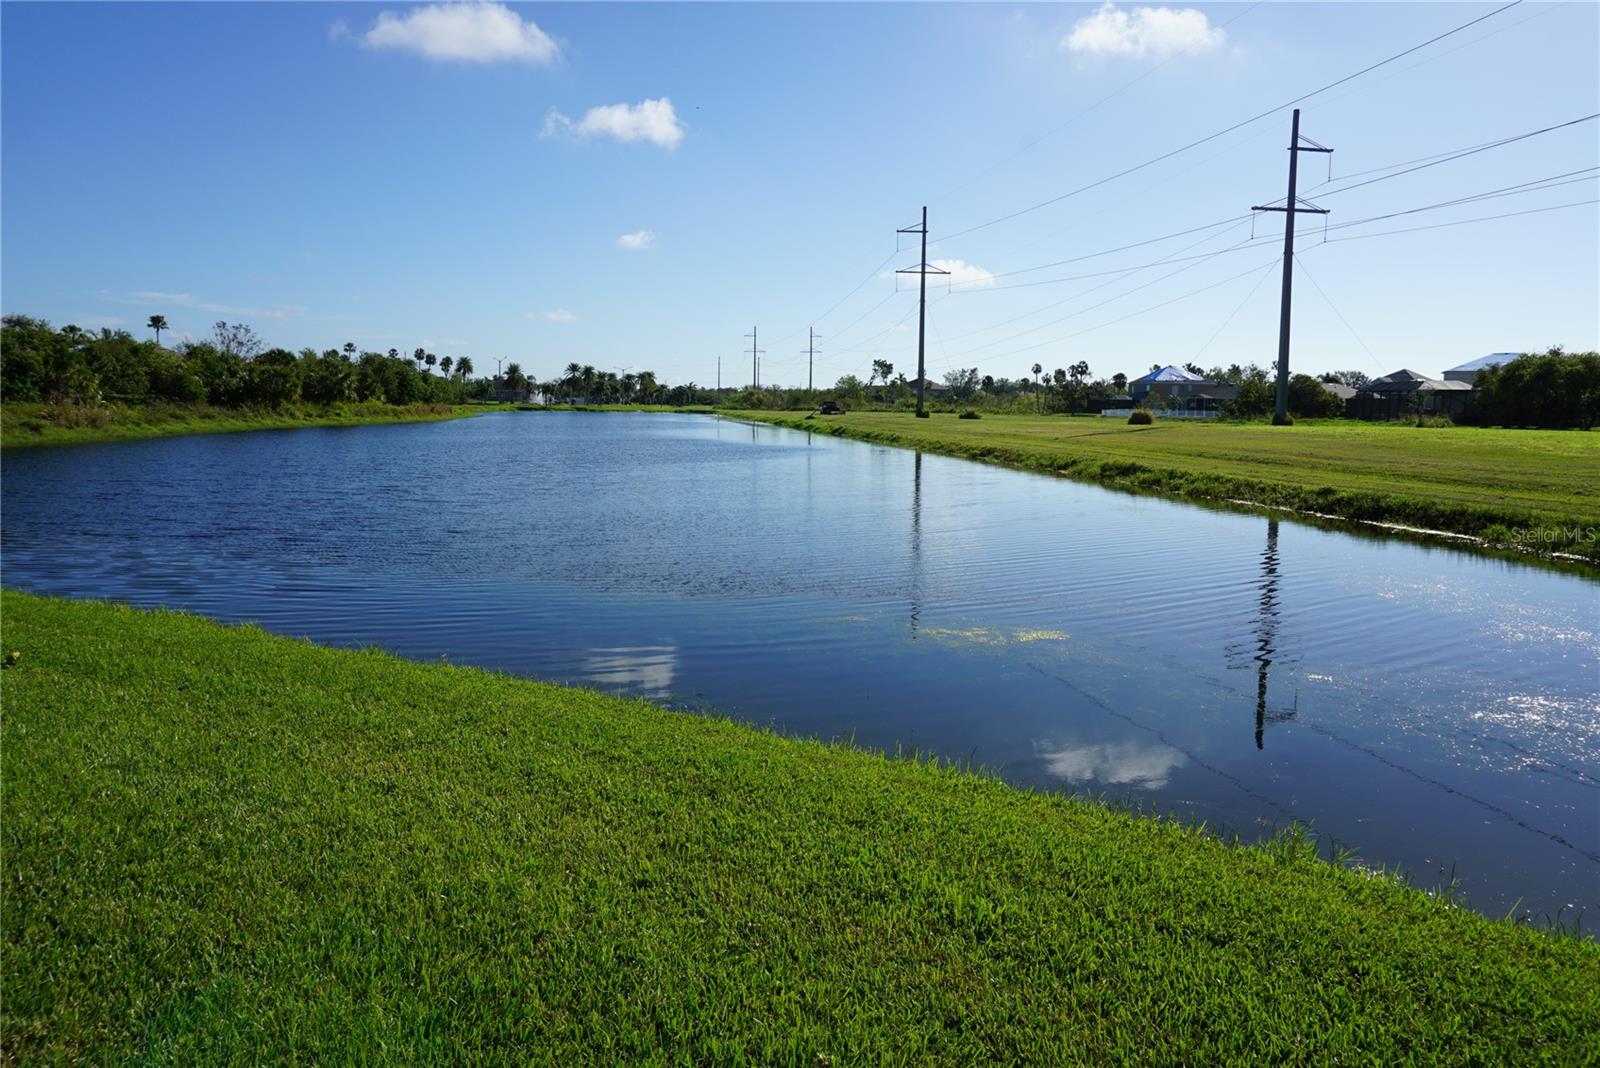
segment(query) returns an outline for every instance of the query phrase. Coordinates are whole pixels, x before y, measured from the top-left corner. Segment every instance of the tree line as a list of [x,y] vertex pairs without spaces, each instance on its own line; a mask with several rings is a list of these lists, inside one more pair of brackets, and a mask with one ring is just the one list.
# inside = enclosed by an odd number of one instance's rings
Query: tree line
[[[151,316],[147,324],[158,340],[141,340],[124,330],[87,331],[15,314],[0,320],[0,384],[8,401],[167,403],[242,408],[363,401],[401,405],[542,397],[546,402],[580,404],[638,404],[802,410],[830,400],[854,407],[914,408],[915,384],[886,359],[873,359],[867,381],[848,373],[823,389],[704,387],[693,382],[665,385],[652,370],[620,373],[573,362],[547,382],[529,377],[515,361],[494,377],[478,378],[470,357],[437,356],[419,346],[412,353],[360,351],[354,342],[329,350],[269,348],[248,325],[218,321],[210,337],[169,348],[159,344],[160,333],[170,328],[162,315]],[[1509,426],[1590,428],[1600,421],[1600,355],[1564,352],[1559,347],[1478,372],[1470,409],[1456,421]],[[1048,371],[1037,362],[1016,378],[981,375],[975,366],[943,373],[944,390],[926,392],[925,400],[934,407],[1065,414],[1100,409],[1126,393],[1130,380],[1122,373],[1095,379],[1086,360]],[[1238,394],[1222,406],[1224,415],[1252,419],[1272,412],[1276,382],[1271,371],[1252,364],[1204,368],[1190,362],[1184,369],[1209,381],[1235,386]],[[1369,378],[1354,370],[1290,378],[1289,409],[1297,418],[1342,416],[1345,402],[1321,386],[1332,381],[1359,389]],[[1151,406],[1179,402],[1150,397]]]
[[[354,343],[324,351],[269,348],[248,325],[217,321],[211,337],[169,348],[119,330],[85,331],[71,324],[58,329],[42,320],[13,314],[0,321],[0,377],[7,400],[81,404],[169,402],[174,404],[277,408],[296,403],[330,404],[353,401],[399,404],[463,402],[492,392],[493,384],[473,379],[471,358],[438,357],[418,347],[409,357],[392,348],[386,353],[359,351]],[[151,316],[151,330],[168,329],[164,317]]]

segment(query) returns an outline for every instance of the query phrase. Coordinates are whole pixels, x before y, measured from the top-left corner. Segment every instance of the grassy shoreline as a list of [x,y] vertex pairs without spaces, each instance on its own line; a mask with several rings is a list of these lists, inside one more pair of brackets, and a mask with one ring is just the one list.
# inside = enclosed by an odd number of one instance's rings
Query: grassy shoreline
[[799,740],[621,698],[362,651],[338,651],[186,616],[4,592],[2,642],[20,655],[4,672],[4,1056],[7,1061],[433,1060],[460,1054],[554,1062],[977,1063],[1444,1061],[1490,1063],[1584,1060],[1600,1040],[1600,946],[1479,917],[1383,877],[1318,862],[1302,844],[1241,848],[1193,830],[940,767]]
[[729,416],[795,429],[926,451],[1192,500],[1230,502],[1348,521],[1383,524],[1466,536],[1489,548],[1547,557],[1563,554],[1600,565],[1600,437],[1585,432],[1411,427],[1331,421],[1277,429],[1268,425],[1158,421],[1154,426],[1131,426],[1111,419],[986,415],[980,420],[961,420],[949,412],[918,420],[908,413],[855,413],[827,418],[788,412],[738,411]]
[[110,405],[98,407],[58,407],[50,404],[12,402],[0,406],[0,448],[84,444],[145,439],[172,436],[320,426],[339,426],[434,421],[466,417],[502,408],[487,405],[353,403],[329,406],[300,405],[275,411],[176,405]]

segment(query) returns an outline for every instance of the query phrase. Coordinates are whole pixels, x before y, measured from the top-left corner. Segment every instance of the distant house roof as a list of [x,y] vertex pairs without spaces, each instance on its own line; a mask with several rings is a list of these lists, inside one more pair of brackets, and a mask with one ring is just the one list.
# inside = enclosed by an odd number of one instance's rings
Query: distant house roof
[[1347,400],[1354,396],[1358,390],[1341,383],[1320,382],[1321,385],[1324,390],[1342,399]]
[[1520,353],[1508,352],[1499,352],[1486,355],[1449,369],[1446,373],[1457,372],[1473,372],[1492,367],[1496,367],[1520,357]]
[[1206,380],[1202,376],[1194,374],[1178,366],[1168,365],[1129,382],[1130,386],[1142,383],[1165,382],[1201,382]]
[[1440,391],[1469,390],[1473,387],[1469,383],[1433,379],[1408,369],[1403,369],[1370,381],[1359,392],[1382,394],[1401,393],[1409,393],[1421,391]]

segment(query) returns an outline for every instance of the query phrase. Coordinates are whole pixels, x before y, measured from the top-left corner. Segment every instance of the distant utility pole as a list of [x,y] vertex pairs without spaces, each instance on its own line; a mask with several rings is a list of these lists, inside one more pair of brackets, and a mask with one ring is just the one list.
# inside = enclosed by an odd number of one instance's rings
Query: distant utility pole
[[1297,161],[1300,151],[1330,153],[1334,151],[1300,135],[1300,108],[1293,111],[1289,164],[1287,197],[1284,207],[1253,205],[1251,211],[1278,211],[1286,214],[1275,410],[1274,424],[1281,425],[1287,422],[1291,305],[1295,226],[1296,215],[1303,213],[1327,215],[1329,211],[1297,199]]
[[721,357],[719,353],[717,360],[717,373],[716,380],[718,393],[721,389]]
[[917,403],[916,412],[918,417],[924,417],[925,341],[926,280],[928,273],[947,275],[951,272],[930,266],[927,262],[927,207],[922,206],[921,226],[901,229],[896,232],[921,234],[921,257],[917,267],[897,270],[897,274],[918,274],[920,279],[919,307],[918,374],[916,390]]
[[744,335],[752,340],[751,354],[752,358],[752,389],[759,389],[759,371],[758,356],[766,351],[757,349],[757,327],[753,326],[751,334]]
[[814,364],[814,357],[816,353],[815,346],[816,337],[814,333],[814,328],[808,328],[809,337],[807,353],[808,357],[808,391],[814,390],[813,374]]

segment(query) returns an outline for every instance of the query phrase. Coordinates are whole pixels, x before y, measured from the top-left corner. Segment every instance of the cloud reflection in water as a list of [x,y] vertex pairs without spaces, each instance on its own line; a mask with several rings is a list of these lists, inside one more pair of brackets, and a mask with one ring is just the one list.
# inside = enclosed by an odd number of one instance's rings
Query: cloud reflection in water
[[638,647],[596,648],[584,661],[582,673],[594,685],[609,689],[620,689],[650,697],[664,697],[669,695],[678,665],[676,646],[642,646]]
[[1188,758],[1181,752],[1169,746],[1157,744],[1151,745],[1128,741],[1116,743],[1041,749],[1041,755],[1051,773],[1073,784],[1098,782],[1109,785],[1131,785],[1146,789],[1164,789],[1172,771],[1188,764]]

